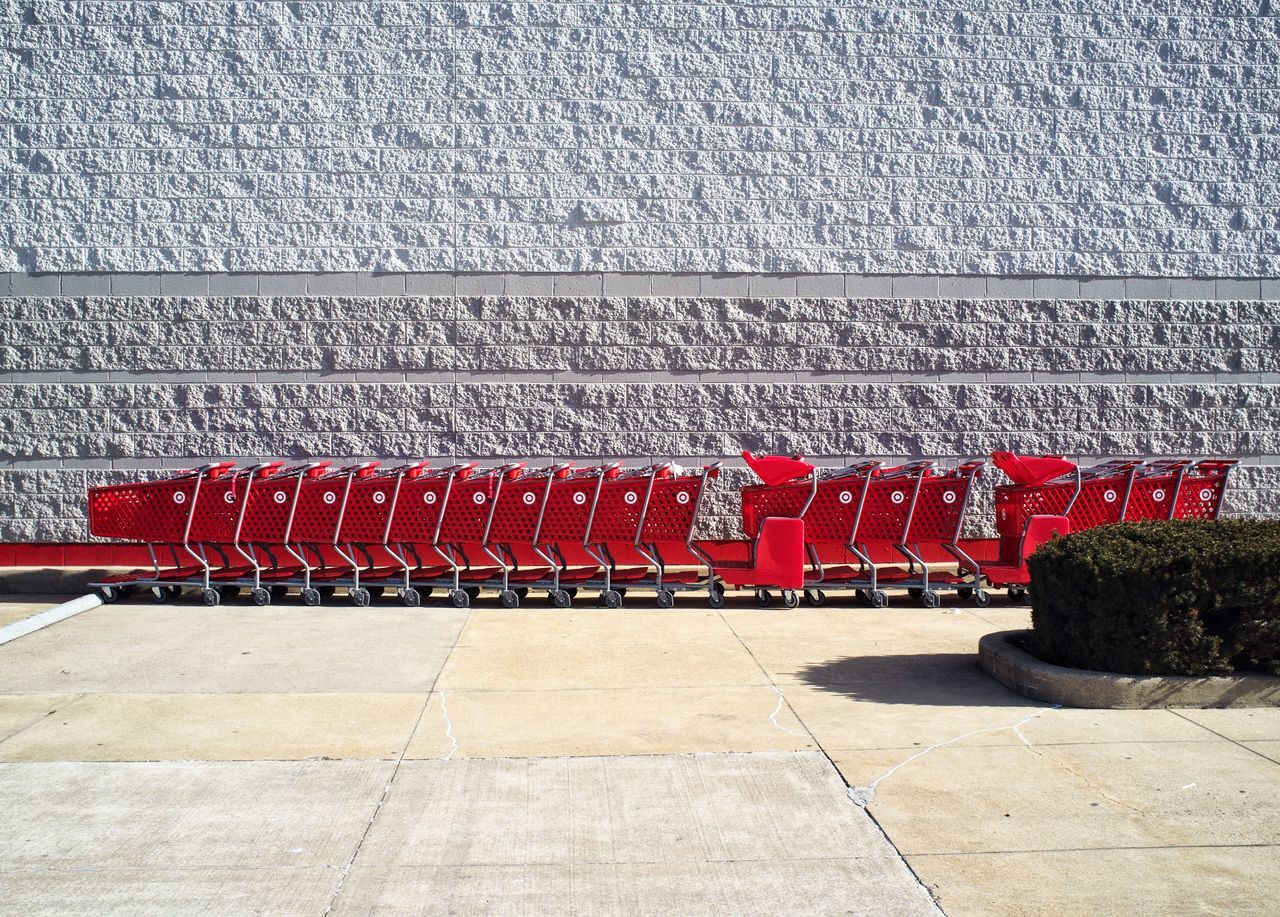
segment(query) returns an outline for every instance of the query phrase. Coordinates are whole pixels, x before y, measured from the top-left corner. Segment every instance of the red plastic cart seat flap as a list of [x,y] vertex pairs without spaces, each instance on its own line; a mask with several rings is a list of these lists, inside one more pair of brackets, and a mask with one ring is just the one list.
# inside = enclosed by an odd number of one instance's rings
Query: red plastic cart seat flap
[[1023,486],[1037,486],[1076,470],[1076,464],[1059,456],[1020,456],[1010,452],[992,452],[992,461],[1014,483]]
[[785,456],[767,455],[757,456],[744,449],[742,456],[749,466],[766,485],[775,486],[811,474],[816,466],[804,461],[803,456]]

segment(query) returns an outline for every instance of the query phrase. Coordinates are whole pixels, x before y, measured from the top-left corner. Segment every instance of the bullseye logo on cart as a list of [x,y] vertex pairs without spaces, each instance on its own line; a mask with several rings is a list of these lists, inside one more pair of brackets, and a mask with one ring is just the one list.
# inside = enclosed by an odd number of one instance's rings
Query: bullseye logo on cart
[[433,492],[426,492],[423,498],[425,503],[428,505],[432,505],[436,503],[437,499],[437,495]]
[[905,492],[901,491],[896,491],[892,493],[891,500],[894,504],[900,504],[904,502],[905,498]]
[[283,504],[287,498],[285,492],[281,490],[278,490],[273,493],[273,499],[276,504]]
[[486,494],[479,492],[474,493],[472,498],[474,503],[478,505],[485,503],[486,499]]
[[235,495],[233,491],[228,491],[223,494],[224,501],[228,504],[233,504],[235,501]]
[[573,502],[577,505],[582,505],[586,502],[586,497],[585,493],[578,492],[573,495]]
[[328,505],[333,505],[336,501],[336,493],[329,491],[324,494],[323,499],[324,503]]
[[947,504],[954,504],[957,498],[957,494],[953,491],[945,491],[942,495],[943,502]]
[[523,495],[522,499],[525,505],[533,505],[536,499],[535,494],[531,492],[527,492]]
[[839,496],[839,500],[841,504],[847,504],[851,503],[852,499],[852,493],[848,491],[842,491]]
[[1108,503],[1113,503],[1117,500],[1117,495],[1116,491],[1112,490],[1107,490],[1104,494],[1104,500]]
[[173,501],[177,504],[183,504],[186,500],[186,494],[180,491],[173,493]]
[[379,505],[384,504],[387,498],[385,492],[378,491],[373,494],[373,502]]
[[638,499],[638,494],[633,491],[629,491],[624,496],[624,501],[629,505],[634,505]]
[[688,504],[691,495],[685,491],[681,491],[676,494],[676,499],[677,503],[684,505]]

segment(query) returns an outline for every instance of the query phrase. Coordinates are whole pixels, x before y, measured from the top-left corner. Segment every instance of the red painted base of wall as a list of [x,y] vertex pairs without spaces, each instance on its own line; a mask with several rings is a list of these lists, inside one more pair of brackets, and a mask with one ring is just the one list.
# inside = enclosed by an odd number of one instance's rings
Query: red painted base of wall
[[[66,544],[27,544],[0,544],[0,567],[79,567],[90,568],[150,566],[150,556],[145,546],[96,543]],[[998,539],[970,539],[961,542],[961,547],[980,563],[994,560],[998,554]],[[871,552],[877,562],[901,562],[901,556],[889,546],[876,546]],[[930,562],[946,563],[955,561],[947,552],[926,546],[922,554]],[[823,557],[826,562],[850,562],[850,557]],[[671,557],[671,562],[680,562]]]

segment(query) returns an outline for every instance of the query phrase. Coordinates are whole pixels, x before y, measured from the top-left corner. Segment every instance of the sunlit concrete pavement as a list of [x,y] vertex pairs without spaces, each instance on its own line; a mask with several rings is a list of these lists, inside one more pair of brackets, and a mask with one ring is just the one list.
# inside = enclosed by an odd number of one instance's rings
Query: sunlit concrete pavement
[[[885,611],[840,607],[761,610],[739,600],[716,612],[691,599],[670,611],[647,610],[638,595],[627,609],[324,607],[118,604],[95,609],[0,647],[0,913],[185,914],[680,913],[1005,914],[1273,913],[1280,879],[1280,710],[1088,711],[1053,709],[1011,694],[975,669],[977,639],[986,632],[1026,625],[1024,608],[922,610],[903,599]],[[0,625],[46,607],[52,600],[0,605]]]

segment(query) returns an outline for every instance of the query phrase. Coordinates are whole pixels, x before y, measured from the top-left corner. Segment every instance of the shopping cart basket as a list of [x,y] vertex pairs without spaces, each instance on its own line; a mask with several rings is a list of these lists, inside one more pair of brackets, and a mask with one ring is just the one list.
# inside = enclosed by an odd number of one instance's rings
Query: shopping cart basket
[[[209,463],[196,469],[181,471],[162,479],[90,488],[88,496],[89,531],[92,536],[143,543],[148,549],[153,567],[151,571],[139,570],[108,576],[91,584],[106,602],[113,602],[137,587],[152,587],[162,600],[180,594],[182,582],[204,570],[204,560],[190,548],[189,535],[193,515],[205,484],[231,472],[233,462]],[[168,550],[172,564],[161,564],[157,549]]]

